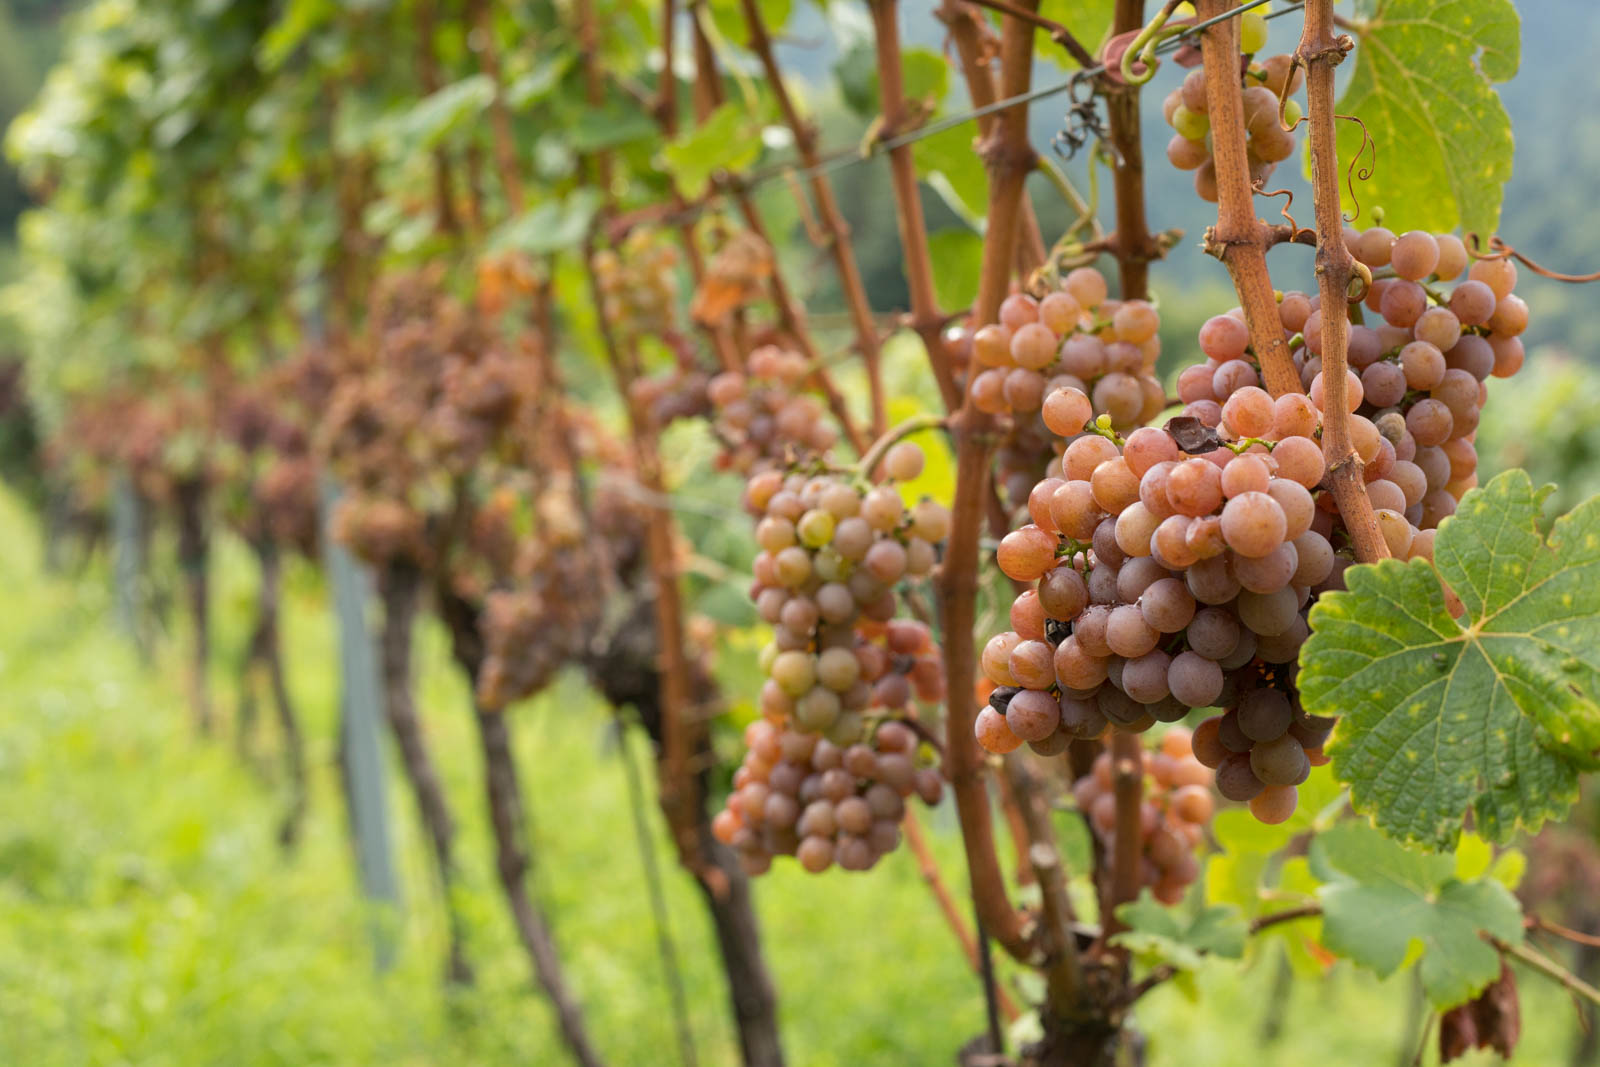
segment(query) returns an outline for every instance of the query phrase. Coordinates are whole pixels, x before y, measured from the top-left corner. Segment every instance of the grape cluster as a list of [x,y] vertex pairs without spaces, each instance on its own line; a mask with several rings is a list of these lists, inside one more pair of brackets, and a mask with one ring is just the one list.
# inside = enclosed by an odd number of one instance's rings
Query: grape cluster
[[598,251],[594,257],[594,267],[604,302],[603,311],[609,321],[638,335],[660,336],[675,333],[677,329],[678,286],[675,272],[678,261],[676,248],[667,235],[654,229],[642,227],[631,231],[618,248]]
[[915,794],[929,805],[939,803],[943,782],[936,768],[917,766],[918,735],[904,723],[891,720],[881,723],[871,736],[843,746],[809,732],[757,720],[745,729],[746,757],[734,777],[734,789],[711,825],[717,839],[737,850],[749,874],[765,873],[775,855],[794,855],[805,870],[817,874],[836,864],[849,872],[867,870],[898,846],[906,799]]
[[805,357],[774,345],[764,345],[749,353],[746,372],[727,371],[710,378],[705,390],[713,416],[712,429],[724,447],[717,460],[719,467],[745,473],[825,452],[837,442],[838,433],[826,418],[824,405],[816,396],[802,391],[802,384],[811,372]]
[[982,651],[982,668],[999,688],[975,724],[979,742],[992,751],[1006,752],[1026,741],[1044,755],[1063,750],[1070,739],[1099,736],[1109,724],[1134,732],[1185,717],[1191,708],[1232,706],[1253,666],[1292,664],[1309,632],[1303,613],[1315,591],[1339,579],[1331,513],[1318,507],[1312,492],[1324,478],[1322,451],[1313,437],[1317,412],[1308,397],[1296,395],[1275,402],[1261,389],[1243,385],[1226,410],[1250,440],[1190,455],[1166,429],[1141,427],[1121,442],[1098,422],[1087,434],[1092,405],[1078,389],[1058,389],[1044,403],[1044,419],[1054,432],[1073,439],[1062,456],[1061,475],[1040,480],[1029,499],[1030,523],[1006,535],[996,553],[1001,570],[1016,581],[1036,583],[1013,601],[1010,630],[994,636]]
[[[764,716],[805,732],[824,734],[838,744],[852,744],[864,734],[864,713],[875,703],[893,707],[905,702],[883,699],[904,692],[905,680],[897,684],[886,679],[895,673],[909,675],[917,687],[937,698],[937,668],[916,667],[934,653],[926,628],[894,620],[898,605],[893,586],[904,577],[928,574],[937,559],[935,544],[945,538],[950,522],[948,510],[928,499],[907,511],[894,484],[866,487],[840,474],[809,475],[766,471],[751,478],[746,489],[746,505],[759,516],[755,537],[761,550],[753,564],[752,597],[760,617],[773,626],[773,639],[759,657],[766,674],[759,703]],[[883,466],[892,480],[909,480],[921,472],[924,457],[915,445],[903,442],[888,450]],[[902,671],[888,670],[899,656]]]
[[747,482],[745,505],[758,516],[752,597],[760,617],[773,626],[773,638],[759,657],[767,678],[758,697],[762,719],[747,731],[747,754],[726,807],[713,826],[720,839],[736,847],[753,874],[766,870],[774,854],[794,854],[808,870],[819,871],[835,863],[847,870],[865,870],[896,845],[904,798],[917,791],[931,804],[939,799],[938,771],[917,768],[917,734],[902,721],[913,699],[932,702],[944,696],[943,663],[927,625],[897,618],[896,582],[931,571],[951,520],[945,507],[927,499],[907,511],[894,484],[920,475],[925,459],[919,447],[903,441],[887,449],[881,465],[890,482],[874,486],[845,474],[760,472]]
[[[1140,814],[1142,841],[1141,884],[1150,888],[1158,901],[1176,905],[1200,873],[1195,853],[1204,840],[1204,828],[1210,821],[1214,806],[1210,790],[1213,772],[1195,758],[1188,729],[1174,726],[1161,737],[1158,751],[1143,751],[1144,781]],[[1107,853],[1115,852],[1116,814],[1111,754],[1105,751],[1095,758],[1091,771],[1073,785],[1074,800]]]
[[[1248,65],[1241,76],[1241,92],[1247,135],[1247,155],[1252,183],[1263,181],[1295,151],[1293,129],[1303,113],[1299,103],[1290,98],[1303,85],[1304,73],[1289,55],[1282,53]],[[1218,199],[1215,163],[1209,139],[1210,126],[1204,70],[1197,67],[1164,99],[1163,116],[1175,132],[1166,148],[1167,159],[1179,170],[1193,171],[1196,194],[1209,203]],[[1253,12],[1242,16],[1242,52],[1252,54],[1266,43],[1267,31],[1263,17]]]
[[1151,418],[1165,407],[1165,394],[1153,371],[1160,352],[1158,312],[1145,300],[1109,300],[1106,279],[1094,268],[1080,267],[1067,274],[1058,288],[1037,299],[1025,293],[1014,293],[1002,303],[998,322],[981,327],[971,335],[972,371],[967,386],[975,407],[989,414],[1038,412],[1046,395],[1063,386],[1075,387],[1093,398],[1096,410],[1110,415],[1114,427],[1127,428]]
[[1225,713],[1198,723],[1191,740],[1195,759],[1215,770],[1217,791],[1231,801],[1248,802],[1252,813],[1263,823],[1276,824],[1288,819],[1298,804],[1297,786],[1309,775],[1311,767],[1327,762],[1321,750],[1333,726],[1333,720],[1305,713],[1293,682],[1297,668],[1292,664],[1280,666],[1256,663],[1241,671],[1236,698]]

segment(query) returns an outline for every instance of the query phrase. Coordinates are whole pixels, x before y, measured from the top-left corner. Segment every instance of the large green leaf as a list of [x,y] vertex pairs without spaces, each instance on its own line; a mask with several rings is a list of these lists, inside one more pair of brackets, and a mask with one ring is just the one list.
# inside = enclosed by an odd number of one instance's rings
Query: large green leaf
[[[1354,73],[1338,106],[1338,113],[1359,117],[1376,145],[1376,158],[1371,179],[1357,183],[1357,197],[1365,211],[1380,207],[1397,229],[1449,230],[1457,227],[1491,233],[1497,225],[1504,185],[1512,171],[1513,145],[1510,120],[1492,84],[1514,76],[1519,62],[1519,20],[1511,0],[1384,0],[1371,18],[1359,24]],[[1363,134],[1357,123],[1341,122],[1338,141],[1341,160],[1347,165],[1361,149]],[[1346,189],[1346,208],[1355,210]]]
[[1522,940],[1522,912],[1516,898],[1493,877],[1464,881],[1455,876],[1456,861],[1452,856],[1409,851],[1365,825],[1347,822],[1318,835],[1311,844],[1311,870],[1326,883],[1317,890],[1323,909],[1322,943],[1330,950],[1386,978],[1406,963],[1417,941],[1421,944],[1420,972],[1424,989],[1435,1007],[1443,1010],[1470,999],[1500,973],[1499,953],[1480,936],[1484,931],[1512,944]]
[[1199,966],[1203,955],[1208,954],[1234,959],[1242,958],[1248,930],[1237,909],[1229,906],[1209,906],[1188,918],[1177,909],[1161,906],[1146,889],[1137,900],[1121,905],[1116,915],[1129,929],[1113,937],[1112,943],[1128,948],[1147,962],[1164,962],[1180,969],[1191,970]]
[[581,243],[600,204],[600,193],[588,188],[574,191],[563,199],[543,202],[507,222],[491,235],[490,246],[495,249],[516,249],[535,255],[553,252],[573,247]]
[[[1113,0],[1043,0],[1039,7],[1039,14],[1063,24],[1091,53],[1096,53],[1111,26],[1114,6]],[[1038,55],[1048,59],[1063,69],[1077,69],[1079,65],[1064,48],[1057,44],[1045,33],[1035,34],[1035,50]]]
[[405,112],[398,125],[398,132],[417,149],[431,149],[450,133],[464,128],[479,117],[494,99],[494,84],[486,74],[474,74],[448,85],[420,99]]
[[974,150],[974,139],[978,133],[977,125],[967,122],[913,143],[913,155],[918,175],[925,180],[936,174],[946,179],[943,183],[932,183],[959,216],[969,219],[982,218],[987,210],[988,188],[987,176],[982,160]]
[[[1497,841],[1563,813],[1576,797],[1576,767],[1593,767],[1600,744],[1600,497],[1592,498],[1555,523],[1547,542],[1538,527],[1544,491],[1536,491],[1525,472],[1513,469],[1464,497],[1458,510],[1438,531],[1434,560],[1387,561],[1346,571],[1348,591],[1326,594],[1309,614],[1313,634],[1301,652],[1299,682],[1303,704],[1311,713],[1342,716],[1329,747],[1336,775],[1351,785],[1353,805],[1400,839],[1440,848],[1453,847],[1469,808],[1484,836]],[[1459,596],[1466,609],[1461,623],[1450,617],[1441,580]]]
[[720,106],[696,127],[685,132],[662,149],[662,157],[680,192],[687,198],[697,199],[705,190],[711,176],[718,171],[736,172],[748,167],[759,158],[762,148],[760,125],[742,106],[730,102]]
[[934,285],[940,306],[951,310],[969,307],[976,296],[981,268],[983,238],[969,229],[944,229],[934,233],[928,238],[929,251],[933,262],[939,265],[934,274]]

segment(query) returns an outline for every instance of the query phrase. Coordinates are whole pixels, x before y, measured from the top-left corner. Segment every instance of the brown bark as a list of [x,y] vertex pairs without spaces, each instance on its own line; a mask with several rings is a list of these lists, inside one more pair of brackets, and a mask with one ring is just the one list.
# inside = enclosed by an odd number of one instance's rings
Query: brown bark
[[[1161,257],[1163,249],[1149,233],[1144,192],[1144,173],[1139,105],[1141,87],[1114,81],[1102,78],[1102,90],[1105,96],[1112,153],[1116,224],[1112,250],[1118,262],[1122,299],[1148,299],[1148,262]],[[1144,0],[1117,0],[1114,12],[1113,35],[1138,30],[1144,23]]]
[[[494,7],[486,0],[468,0],[468,12],[472,30],[468,41],[476,54],[480,68],[492,83],[493,93],[488,110],[495,166],[511,215],[522,213],[525,201],[517,160],[510,111],[504,99],[500,62],[494,31]],[[601,184],[609,188],[609,179]]]
[[308,804],[308,786],[305,763],[304,740],[298,714],[288,690],[282,655],[279,621],[279,608],[281,588],[281,558],[277,544],[262,537],[254,545],[259,565],[261,585],[256,626],[252,639],[252,658],[265,667],[279,727],[283,736],[283,756],[290,787],[290,800],[279,826],[279,842],[286,849],[293,848],[298,841]]
[[[526,807],[510,735],[508,717],[501,711],[486,709],[474,699],[473,712],[484,763],[485,796],[496,848],[497,873],[524,951],[528,956],[538,983],[556,1012],[559,1029],[570,1054],[583,1067],[599,1067],[603,1062],[590,1040],[580,1004],[568,984],[548,921],[529,894],[526,879],[530,861],[527,848]],[[439,581],[434,588],[437,609],[449,633],[453,657],[472,687],[479,675],[485,655],[476,608],[449,590],[447,581]]]
[[[849,239],[850,229],[840,210],[830,182],[824,174],[813,174],[809,180],[817,211],[827,232],[829,251],[834,260],[840,282],[855,330],[857,346],[863,358],[869,386],[872,436],[880,435],[887,426],[886,403],[881,371],[878,333],[860,272]],[[756,0],[742,0],[742,8],[750,34],[750,46],[761,62],[786,124],[794,137],[797,151],[804,166],[812,169],[820,163],[816,127],[801,116],[788,91],[776,59],[771,39]]]
[[176,485],[178,536],[178,554],[193,631],[189,669],[189,680],[193,713],[200,736],[210,736],[215,726],[209,683],[210,633],[209,580],[208,574],[209,536],[204,514],[207,490],[202,479],[193,478],[179,481]]
[[1303,35],[1296,54],[1307,69],[1307,91],[1313,192],[1317,234],[1316,264],[1322,325],[1323,447],[1328,471],[1327,480],[1360,562],[1371,563],[1390,556],[1365,487],[1363,464],[1350,438],[1347,390],[1348,354],[1348,294],[1354,261],[1344,241],[1336,135],[1334,70],[1352,44],[1348,38],[1335,32],[1331,0],[1308,0]]
[[[1251,341],[1267,389],[1274,397],[1301,390],[1301,384],[1285,340],[1265,256],[1271,229],[1256,216],[1249,173],[1243,105],[1239,81],[1238,18],[1232,18],[1201,32],[1218,199],[1218,222],[1207,235],[1207,250],[1220,258],[1228,268],[1243,309]],[[1197,11],[1202,19],[1216,16],[1229,8],[1228,0],[1201,0]]]
[[452,983],[471,984],[474,972],[466,955],[464,924],[455,901],[457,871],[454,853],[456,826],[444,787],[433,760],[414,701],[411,658],[414,622],[418,611],[421,589],[421,574],[413,565],[396,562],[381,569],[379,583],[384,615],[381,639],[381,665],[385,711],[434,861],[447,916],[448,938],[445,978]]
[[[925,223],[911,145],[903,145],[889,151],[899,233],[911,308],[911,326],[921,338],[947,411],[959,409],[962,398],[943,341],[944,316],[939,310]],[[874,0],[871,5],[875,29],[880,98],[883,113],[880,136],[888,140],[901,132],[906,115],[896,0]]]

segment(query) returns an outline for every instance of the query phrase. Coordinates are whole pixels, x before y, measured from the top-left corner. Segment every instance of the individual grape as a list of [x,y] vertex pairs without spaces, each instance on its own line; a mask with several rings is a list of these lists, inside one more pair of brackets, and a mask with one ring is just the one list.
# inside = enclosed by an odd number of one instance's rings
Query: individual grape
[[1070,437],[1080,433],[1093,416],[1093,408],[1088,396],[1075,388],[1065,387],[1051,391],[1043,401],[1042,414],[1046,425],[1052,433],[1065,437]]
[[1152,556],[1167,569],[1180,570],[1197,562],[1199,558],[1188,544],[1188,531],[1193,519],[1183,515],[1172,515],[1163,520],[1157,528],[1152,538]]
[[1231,395],[1223,405],[1223,421],[1237,437],[1265,437],[1272,429],[1275,411],[1273,399],[1266,391],[1256,386],[1251,385],[1238,390]]
[[1283,823],[1293,814],[1298,802],[1298,792],[1294,785],[1273,785],[1266,787],[1249,801],[1250,811],[1257,820],[1265,824],[1272,825]]
[[1310,492],[1298,482],[1284,478],[1273,478],[1266,492],[1277,502],[1284,513],[1286,522],[1285,539],[1291,541],[1310,529],[1315,513],[1315,504]]
[[1055,649],[1044,640],[1021,640],[1014,646],[1008,659],[1008,669],[1015,684],[1031,689],[1047,689],[1055,683],[1054,660]]
[[1177,464],[1171,461],[1164,461],[1156,464],[1146,471],[1140,481],[1139,498],[1146,509],[1156,520],[1161,520],[1175,513],[1167,492],[1169,476]]
[[1060,643],[1055,650],[1054,667],[1057,680],[1063,688],[1085,691],[1092,689],[1107,679],[1107,663],[1105,657],[1110,651],[1102,639],[1097,646],[1105,649],[1105,653],[1091,652],[1084,645],[1084,634],[1080,625],[1078,630]]
[[1198,337],[1202,352],[1207,356],[1221,363],[1242,358],[1249,343],[1249,332],[1244,323],[1228,315],[1218,315],[1209,319],[1201,326]]
[[1417,401],[1406,415],[1406,427],[1419,446],[1432,446],[1441,444],[1450,437],[1454,423],[1450,409],[1443,402],[1430,398]]
[[1325,580],[1331,572],[1334,564],[1334,553],[1330,543],[1325,536],[1315,531],[1308,530],[1292,541],[1296,550],[1297,568],[1291,579],[1292,584],[1302,587],[1316,586]]
[[1210,152],[1205,140],[1193,141],[1176,132],[1169,141],[1166,148],[1166,155],[1170,163],[1179,171],[1193,171],[1211,159]]
[[1039,370],[1056,361],[1058,340],[1055,334],[1046,326],[1034,320],[1015,328],[1010,340],[1009,351],[1011,361],[1019,368]]
[[1135,476],[1142,478],[1152,467],[1163,462],[1177,462],[1183,457],[1171,435],[1164,431],[1153,427],[1141,427],[1131,432],[1124,443],[1123,454],[1129,468]]
[[1241,621],[1251,630],[1260,635],[1270,636],[1284,633],[1298,617],[1298,599],[1293,587],[1285,587],[1270,593],[1262,594],[1244,590],[1238,594],[1237,610]]
[[1007,718],[993,708],[986,706],[979,711],[975,723],[975,731],[978,742],[985,750],[999,754],[1006,754],[1018,748],[1023,742],[1011,729],[1007,722]]
[[[1266,18],[1258,11],[1249,11],[1242,14],[1239,19],[1239,43],[1241,52],[1248,55],[1256,53],[1265,48],[1268,38],[1268,27]],[[1270,96],[1272,91],[1266,90]]]
[[1177,633],[1183,630],[1193,618],[1196,608],[1195,599],[1182,580],[1168,577],[1156,581],[1143,591],[1138,605],[1145,623],[1159,633],[1166,634]]
[[[1346,397],[1348,412],[1353,413],[1358,410],[1364,398],[1364,391],[1360,377],[1353,371],[1346,370]],[[1319,372],[1313,379],[1308,392],[1313,403],[1321,410],[1326,409],[1323,375]]]
[[1412,230],[1396,239],[1391,249],[1390,266],[1400,278],[1418,282],[1433,272],[1439,261],[1440,249],[1437,240],[1427,231]]
[[1013,734],[1025,741],[1039,741],[1049,736],[1055,731],[1060,719],[1060,707],[1057,699],[1048,692],[1037,689],[1024,689],[1011,698],[1005,713],[1005,722]]
[[1454,347],[1445,353],[1446,364],[1449,368],[1469,373],[1475,381],[1481,381],[1489,377],[1494,368],[1495,360],[1493,349],[1488,341],[1481,337],[1468,333],[1461,336]]
[[1508,294],[1500,298],[1488,322],[1489,327],[1498,335],[1512,337],[1519,335],[1526,329],[1529,319],[1529,310],[1526,302],[1514,294]]
[[1135,299],[1124,302],[1115,312],[1112,317],[1113,329],[1120,340],[1136,344],[1144,341],[1155,335],[1159,327],[1159,316],[1153,307],[1147,301]]
[[1310,767],[1305,751],[1298,740],[1286,733],[1276,739],[1258,744],[1250,751],[1249,764],[1256,778],[1267,785],[1294,786],[1304,782],[1309,775]]
[[1241,698],[1237,714],[1237,720],[1241,732],[1253,742],[1264,742],[1273,740],[1281,736],[1288,730],[1293,718],[1289,698],[1282,692],[1274,688],[1260,687],[1249,691]]
[[1279,478],[1293,480],[1307,489],[1315,489],[1323,479],[1326,469],[1321,447],[1311,438],[1303,436],[1283,437],[1273,450],[1272,456],[1277,465]]
[[1121,453],[1116,444],[1105,438],[1094,434],[1087,434],[1074,439],[1063,453],[1062,472],[1069,481],[1088,481],[1099,464],[1115,457]]
[[1192,141],[1203,141],[1209,130],[1209,121],[1204,113],[1192,111],[1181,105],[1173,111],[1169,121],[1172,127],[1179,135]]
[[1220,741],[1220,729],[1224,716],[1219,715],[1202,721],[1195,727],[1191,740],[1192,751],[1196,759],[1204,766],[1215,769],[1233,753]]
[[1150,554],[1150,541],[1156,527],[1161,520],[1146,507],[1144,503],[1136,501],[1125,508],[1117,517],[1115,529],[1117,546],[1129,557],[1146,556]]
[[1039,603],[1045,614],[1054,619],[1069,620],[1076,618],[1088,603],[1088,593],[1083,579],[1071,566],[1058,566],[1047,572],[1040,580],[1037,594]]
[[1489,287],[1498,300],[1507,297],[1515,287],[1518,271],[1515,263],[1508,257],[1492,259],[1480,259],[1473,262],[1467,275],[1471,281],[1483,283]]
[[980,665],[986,677],[997,685],[1013,686],[1017,684],[1010,671],[1010,655],[1021,639],[1016,633],[1007,631],[996,635],[987,642],[980,656]]
[[[1457,285],[1450,295],[1449,308],[1463,325],[1486,325],[1493,314],[1499,298],[1494,290],[1482,281],[1473,278]],[[1484,261],[1479,260],[1474,266],[1474,270]]]
[[1157,648],[1141,656],[1129,659],[1123,667],[1121,687],[1132,699],[1142,704],[1154,704],[1169,697],[1168,674],[1172,658]]
[[912,442],[899,442],[889,449],[883,460],[883,469],[889,478],[899,481],[910,481],[919,476],[924,468],[925,459],[922,449]]
[[1144,655],[1155,647],[1161,634],[1146,621],[1139,607],[1135,605],[1120,605],[1111,610],[1106,629],[1106,643],[1115,654],[1129,659]]
[[1216,662],[1190,649],[1173,658],[1167,672],[1167,684],[1172,695],[1188,707],[1201,707],[1212,706],[1222,692],[1224,677],[1221,669]]
[[1075,329],[1082,314],[1082,310],[1076,299],[1068,292],[1058,290],[1048,294],[1039,302],[1037,310],[1038,320],[1058,335],[1064,335]]
[[1254,558],[1239,556],[1232,561],[1234,577],[1246,591],[1260,594],[1272,593],[1288,585],[1298,566],[1298,557],[1293,544],[1286,541],[1264,556]]
[[1256,557],[1265,556],[1283,542],[1287,526],[1286,519],[1280,505],[1264,492],[1248,491],[1230,499],[1224,508],[1221,517],[1222,534],[1229,547],[1242,556]]
[[1436,239],[1440,252],[1439,261],[1435,269],[1436,276],[1442,281],[1449,281],[1458,277],[1468,267],[1469,255],[1461,239],[1452,234],[1436,234]]
[[1108,294],[1108,287],[1104,276],[1092,267],[1080,267],[1070,271],[1062,283],[1062,287],[1077,300],[1082,307],[1093,308],[1104,302]]
[[917,504],[912,510],[912,534],[928,542],[939,542],[945,540],[949,532],[951,521],[949,509],[935,501],[925,499]]
[[[1114,592],[1117,599],[1130,603],[1136,601],[1152,584],[1169,577],[1167,570],[1151,557],[1139,557],[1125,562],[1115,573]],[[1097,570],[1107,569],[1098,566]]]
[[1260,456],[1245,454],[1233,457],[1221,471],[1221,485],[1224,496],[1230,499],[1248,492],[1265,493],[1270,483],[1270,474],[1267,464]]
[[1097,504],[1108,513],[1119,513],[1140,497],[1140,479],[1131,469],[1124,456],[1118,455],[1098,465],[1090,478],[1091,489]]
[[1086,739],[1100,737],[1110,725],[1094,700],[1082,700],[1063,693],[1060,700],[1061,729],[1073,737]]
[[1496,377],[1507,378],[1515,374],[1523,365],[1525,358],[1525,347],[1520,337],[1505,337],[1492,334],[1488,340],[1494,355],[1494,365],[1491,373]]
[[804,869],[811,873],[821,873],[834,863],[834,843],[830,838],[819,836],[805,836],[801,841],[796,851],[796,857]]
[[1121,428],[1136,424],[1143,411],[1145,398],[1143,387],[1136,377],[1122,372],[1114,371],[1100,378],[1091,391],[1095,406],[1108,414],[1114,426]]
[[1383,227],[1372,227],[1359,235],[1351,251],[1355,258],[1370,267],[1381,267],[1390,264],[1395,237],[1391,231]]
[[1378,527],[1388,547],[1390,553],[1394,558],[1405,559],[1409,558],[1410,548],[1415,530],[1400,511],[1379,507],[1375,512]]
[[904,507],[898,492],[890,486],[880,486],[868,492],[862,503],[861,515],[873,529],[883,532],[893,531],[903,519]]
[[[1056,537],[1037,526],[1030,524],[1008,534],[1001,540],[997,553],[997,563],[1004,574],[1018,581],[1033,581],[1055,565]],[[893,542],[880,542],[881,546]]]
[[[1211,605],[1225,604],[1239,594],[1241,587],[1231,573],[1225,558],[1220,555],[1204,558],[1189,568],[1185,575],[1186,585],[1197,601]],[[1206,520],[1196,520],[1197,524]]]
[[1393,363],[1379,361],[1370,365],[1363,370],[1361,379],[1366,402],[1378,407],[1388,407],[1400,403],[1406,393],[1407,385],[1406,377],[1401,367]]
[[1013,293],[1006,297],[1002,302],[998,312],[998,317],[1001,325],[1014,332],[1026,325],[1036,323],[1038,319],[1038,306],[1032,297],[1025,293]]
[[1442,378],[1447,368],[1445,358],[1438,347],[1426,341],[1417,341],[1407,345],[1401,350],[1400,359],[1407,386],[1412,389],[1424,390],[1433,388]]
[[1226,799],[1237,802],[1247,802],[1259,794],[1266,787],[1252,768],[1251,756],[1246,753],[1232,753],[1216,769],[1216,786],[1219,793]]

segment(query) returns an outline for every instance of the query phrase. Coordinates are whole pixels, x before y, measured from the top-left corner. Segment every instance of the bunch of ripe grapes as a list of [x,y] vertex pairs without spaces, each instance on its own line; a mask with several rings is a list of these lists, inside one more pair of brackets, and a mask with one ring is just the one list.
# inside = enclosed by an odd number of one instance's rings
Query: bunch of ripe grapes
[[677,311],[679,295],[676,273],[678,255],[675,245],[667,234],[651,228],[638,228],[631,231],[616,249],[605,249],[595,253],[594,264],[604,303],[602,310],[608,321],[639,335],[666,336],[677,332]]
[[[745,768],[761,788],[751,792],[738,783],[720,822],[725,840],[738,846],[752,870],[763,870],[773,853],[797,854],[807,868],[821,870],[836,860],[847,869],[864,869],[894,845],[893,823],[902,815],[898,800],[915,790],[936,797],[936,789],[916,786],[916,733],[894,719],[908,715],[912,698],[935,702],[943,695],[942,663],[927,626],[897,617],[896,583],[931,571],[950,524],[948,509],[928,499],[907,510],[894,483],[915,479],[925,465],[921,448],[903,441],[887,450],[881,466],[890,481],[873,486],[851,473],[763,471],[748,480],[744,502],[758,519],[752,597],[761,618],[773,626],[773,639],[759,657],[767,676],[758,699],[765,726],[751,735],[775,745],[779,736],[805,738],[789,742],[789,770],[768,781],[783,762],[751,744]],[[782,813],[776,821],[764,821],[768,787],[785,797],[827,801],[804,827]],[[824,793],[800,793],[802,780],[829,781]],[[873,831],[873,817],[857,818],[865,810],[890,827]],[[878,799],[870,809],[848,801]]]
[[[1139,814],[1142,846],[1140,880],[1162,903],[1177,904],[1200,873],[1195,851],[1202,845],[1214,808],[1211,791],[1213,772],[1195,758],[1188,729],[1176,726],[1164,733],[1156,750],[1142,751],[1143,790]],[[1116,851],[1116,810],[1112,756],[1104,751],[1095,759],[1090,772],[1074,783],[1072,795],[1107,854]]]
[[750,352],[745,372],[725,371],[709,379],[705,390],[712,414],[712,430],[724,447],[717,460],[720,467],[745,473],[774,467],[799,458],[823,454],[835,444],[839,435],[827,417],[825,406],[816,396],[801,390],[812,370],[801,354],[775,345],[763,345]]
[[928,805],[939,802],[943,782],[936,767],[917,767],[918,737],[911,727],[890,718],[846,746],[804,730],[759,719],[745,731],[746,755],[734,778],[734,789],[711,825],[716,838],[736,849],[749,874],[765,873],[775,855],[794,855],[806,871],[818,873],[835,864],[844,870],[865,871],[898,846],[906,799],[915,793]]
[[1109,300],[1106,279],[1094,268],[1080,267],[1065,275],[1059,287],[1038,299],[1024,293],[1013,294],[1002,303],[998,322],[981,327],[971,336],[971,363],[968,387],[974,406],[988,414],[1038,413],[1046,395],[1066,385],[1091,396],[1097,411],[1109,414],[1113,426],[1127,429],[1153,417],[1165,407],[1165,394],[1153,371],[1160,352],[1159,317],[1154,307],[1143,300]]
[[[1295,139],[1292,131],[1302,116],[1302,108],[1292,97],[1304,83],[1304,71],[1289,54],[1281,54],[1244,65],[1239,84],[1247,135],[1247,155],[1252,183],[1261,182],[1294,153]],[[1163,116],[1175,132],[1166,148],[1167,159],[1179,170],[1194,172],[1195,191],[1201,199],[1214,204],[1218,199],[1215,163],[1210,142],[1210,121],[1204,70],[1197,67],[1163,101]],[[1241,52],[1250,56],[1266,45],[1267,29],[1263,16],[1247,12],[1241,19]]]

